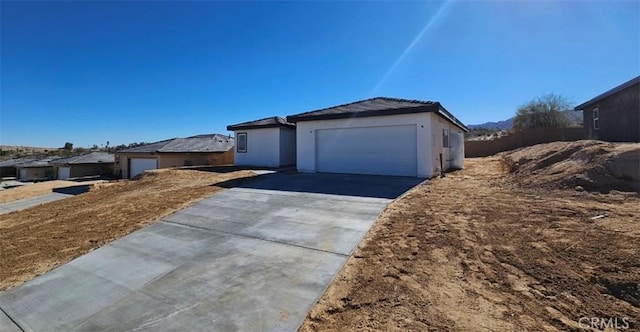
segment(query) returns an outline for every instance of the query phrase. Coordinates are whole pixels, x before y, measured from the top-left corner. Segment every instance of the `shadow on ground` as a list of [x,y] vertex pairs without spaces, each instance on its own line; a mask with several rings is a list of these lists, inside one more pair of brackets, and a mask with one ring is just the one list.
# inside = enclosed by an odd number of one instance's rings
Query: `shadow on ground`
[[53,192],[56,193],[71,195],[77,195],[82,194],[88,192],[91,186],[89,185],[81,185],[77,186],[73,186],[57,188],[52,189]]
[[343,174],[311,173],[280,172],[279,173],[265,174],[250,179],[233,180],[216,184],[216,186],[227,188],[242,188],[296,192],[330,194],[361,197],[369,197],[393,199],[426,180],[412,177],[382,176]]

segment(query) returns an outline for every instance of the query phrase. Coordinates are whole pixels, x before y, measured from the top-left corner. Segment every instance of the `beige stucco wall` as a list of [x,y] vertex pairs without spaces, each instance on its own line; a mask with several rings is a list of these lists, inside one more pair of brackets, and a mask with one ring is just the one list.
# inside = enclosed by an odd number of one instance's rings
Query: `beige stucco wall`
[[192,166],[205,165],[228,165],[233,164],[233,148],[224,153],[116,153],[116,161],[115,172],[117,176],[119,173],[121,178],[128,178],[129,171],[128,168],[130,159],[141,158],[149,158],[157,160],[158,168],[180,167],[185,166],[185,161],[188,161],[188,164]]
[[114,165],[113,163],[96,163],[94,164],[84,164],[70,165],[71,168],[70,173],[70,177],[74,178],[77,177],[81,177],[99,175],[113,175]]
[[20,180],[34,180],[49,179],[53,179],[54,173],[53,167],[49,166],[45,167],[37,167],[19,168],[19,176],[22,171],[20,170],[26,170],[26,178],[20,178]]

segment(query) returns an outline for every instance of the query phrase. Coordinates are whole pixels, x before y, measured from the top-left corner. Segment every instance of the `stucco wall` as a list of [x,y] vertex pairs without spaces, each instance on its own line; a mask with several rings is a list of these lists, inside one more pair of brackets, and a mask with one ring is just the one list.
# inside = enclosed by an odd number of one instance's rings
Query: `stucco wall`
[[296,130],[293,128],[280,128],[280,166],[286,166],[295,165],[296,161]]
[[257,129],[239,130],[235,132],[236,138],[235,142],[239,142],[237,138],[238,133],[247,133],[247,148],[246,152],[236,152],[234,158],[234,164],[240,166],[253,166],[276,167],[280,166],[280,128],[263,128]]
[[98,163],[94,164],[84,164],[70,165],[70,177],[74,178],[79,177],[91,176],[98,175],[112,175],[113,173],[114,167],[113,163]]
[[36,180],[49,179],[53,179],[54,175],[53,171],[53,167],[48,166],[46,167],[37,167],[19,168],[19,172],[20,174],[22,169],[26,170],[26,178],[20,178],[20,180]]
[[158,168],[180,167],[185,166],[185,161],[188,161],[190,165],[194,166],[203,165],[223,165],[232,164],[234,156],[233,149],[232,149],[224,153],[116,153],[116,159],[117,163],[115,167],[115,173],[123,178],[128,178],[129,172],[129,159],[144,158],[157,159],[158,163]]
[[[457,141],[452,139],[453,134],[463,134],[463,130],[438,115],[434,113],[428,113],[432,120],[431,123],[431,136],[433,140],[432,142],[431,159],[432,171],[434,175],[440,174],[442,170],[446,171],[452,168],[453,165],[452,144]],[[444,137],[443,132],[444,128],[449,131],[449,144],[447,147],[443,146]],[[441,169],[440,157],[442,154],[442,163],[443,169]],[[464,145],[464,140],[459,140],[459,144]],[[460,149],[464,149],[463,145]]]
[[[432,118],[430,113],[418,113],[414,114],[405,114],[389,116],[342,119],[314,121],[302,121],[297,123],[297,170],[303,172],[316,172],[316,130],[325,129],[353,128],[364,127],[410,125],[416,125],[417,131],[416,135],[417,143],[417,169],[418,177],[424,177],[429,178],[435,175],[431,164],[432,148],[431,124]],[[366,142],[360,142],[363,144],[369,144]]]
[[[585,134],[587,138],[597,139],[605,141],[618,142],[640,142],[640,84],[636,84],[616,93],[593,104],[587,105],[584,109],[583,117]],[[599,110],[599,129],[594,129],[593,120],[593,109],[597,107]]]

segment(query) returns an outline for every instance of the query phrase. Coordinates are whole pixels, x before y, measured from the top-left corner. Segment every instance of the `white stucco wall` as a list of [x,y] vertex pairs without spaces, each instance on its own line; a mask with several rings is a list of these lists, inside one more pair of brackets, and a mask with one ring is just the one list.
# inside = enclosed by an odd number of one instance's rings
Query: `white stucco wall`
[[296,161],[296,129],[292,128],[280,128],[280,166],[286,166],[295,165]]
[[[236,137],[236,143],[234,160],[234,164],[240,166],[255,166],[276,167],[280,166],[280,128],[264,128],[258,129],[239,130],[234,133]],[[247,133],[247,152],[237,152],[237,137],[238,133]]]
[[[453,164],[452,148],[443,146],[443,129],[449,129],[449,146],[453,142],[452,137],[453,134],[459,134],[463,133],[462,129],[456,126],[435,113],[429,113],[432,120],[431,122],[432,138],[436,139],[432,143],[431,157],[432,163],[432,169],[435,176],[441,173],[440,164],[440,154],[442,154],[444,171],[452,168]],[[463,146],[459,148],[464,149],[463,145],[464,143],[463,139],[458,142]]]
[[[297,169],[301,172],[316,172],[316,130],[327,129],[354,128],[360,128],[386,126],[415,125],[417,129],[416,136],[417,144],[417,177],[429,178],[435,175],[431,160],[432,156],[432,145],[431,141],[432,119],[431,113],[417,113],[415,114],[406,114],[387,116],[343,119],[312,121],[301,121],[297,123]],[[364,141],[360,144],[369,144]]]

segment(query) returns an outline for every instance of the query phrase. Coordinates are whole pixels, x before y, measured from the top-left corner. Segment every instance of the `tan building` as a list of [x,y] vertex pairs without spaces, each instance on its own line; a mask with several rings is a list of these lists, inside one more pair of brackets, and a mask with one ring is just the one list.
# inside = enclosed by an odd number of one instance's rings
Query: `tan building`
[[50,163],[57,158],[49,157],[45,158],[27,162],[16,165],[17,170],[18,174],[18,179],[21,181],[39,181],[50,180],[54,179],[55,175],[54,170],[54,166]]
[[132,178],[146,170],[153,169],[188,166],[211,165],[224,165],[233,164],[234,148],[234,138],[219,134],[208,134],[182,138],[174,138],[116,152],[115,161],[115,168],[116,174],[123,178]]
[[114,154],[103,152],[93,152],[87,154],[69,157],[52,161],[51,164],[55,166],[57,170],[56,174],[56,178],[61,180],[65,179],[86,177],[93,176],[108,176],[114,174],[114,168],[115,158]]

